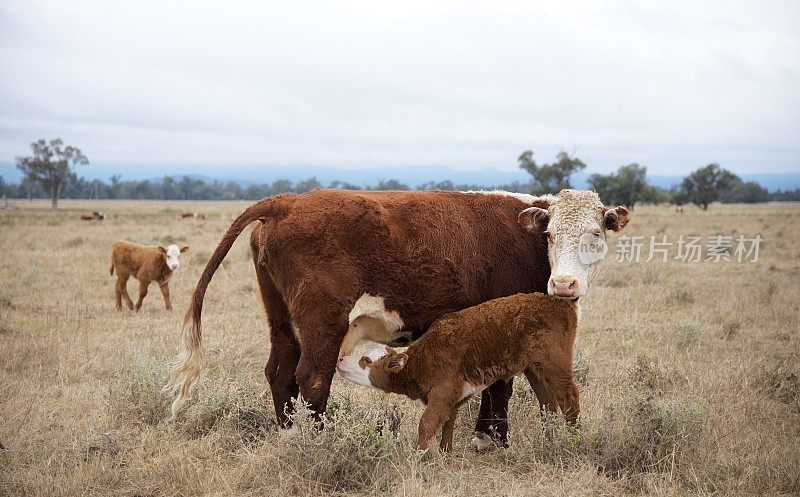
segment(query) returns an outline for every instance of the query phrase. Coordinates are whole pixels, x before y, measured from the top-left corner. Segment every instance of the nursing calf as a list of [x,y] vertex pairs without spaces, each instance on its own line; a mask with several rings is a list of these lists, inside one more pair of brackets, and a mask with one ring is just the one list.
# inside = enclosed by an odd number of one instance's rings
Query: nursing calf
[[569,423],[575,424],[579,414],[579,394],[573,379],[572,356],[578,318],[577,302],[533,292],[499,298],[442,317],[433,323],[426,334],[400,354],[391,348],[375,348],[363,357],[353,355],[340,358],[336,367],[343,377],[358,384],[422,400],[427,405],[419,424],[417,448],[426,449],[431,438],[441,430],[442,434],[440,448],[444,451],[451,449],[454,424],[458,407],[470,397],[499,380],[508,380],[517,374],[524,373],[536,393],[541,408],[554,412],[560,409]]
[[[188,250],[187,245],[181,248],[173,244],[167,247],[142,245],[125,241],[113,243],[112,248],[110,275],[117,271],[117,280],[115,288],[117,309],[122,310],[122,299],[124,298],[129,308],[138,311],[141,307],[143,299],[146,295],[149,284],[154,281],[158,283],[164,298],[166,309],[171,310],[168,284],[174,270],[180,266],[180,254]],[[135,306],[127,292],[126,284],[131,275],[139,281],[139,296]]]

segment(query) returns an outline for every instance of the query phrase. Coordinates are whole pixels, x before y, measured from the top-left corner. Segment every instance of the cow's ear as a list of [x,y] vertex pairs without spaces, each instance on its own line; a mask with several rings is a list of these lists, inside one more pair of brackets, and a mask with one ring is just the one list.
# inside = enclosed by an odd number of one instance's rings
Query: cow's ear
[[159,246],[158,249],[162,254],[166,254],[167,252],[166,248],[162,246]]
[[605,228],[617,232],[623,229],[628,223],[630,218],[628,210],[625,207],[619,206],[618,207],[604,210],[604,220]]
[[518,223],[524,227],[530,230],[545,229],[549,220],[549,210],[538,207],[531,207],[522,211],[518,216]]
[[372,360],[367,356],[361,356],[363,357],[359,360],[358,364],[362,369],[366,369],[368,367],[372,364]]
[[408,357],[406,353],[396,353],[396,352],[387,359],[387,365],[386,367],[389,372],[396,373],[402,370],[407,363]]
[[189,249],[189,247],[188,246],[184,246],[180,248],[180,253],[184,253],[188,251]]

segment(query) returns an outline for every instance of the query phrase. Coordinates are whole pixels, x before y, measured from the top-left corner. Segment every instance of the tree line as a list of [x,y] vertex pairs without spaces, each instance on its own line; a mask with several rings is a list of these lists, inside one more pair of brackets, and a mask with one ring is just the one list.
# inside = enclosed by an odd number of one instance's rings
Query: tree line
[[[244,185],[234,182],[208,181],[190,176],[166,176],[158,180],[124,180],[117,174],[106,181],[95,179],[91,180],[78,176],[75,167],[88,164],[88,159],[78,148],[64,145],[60,138],[48,141],[39,140],[31,144],[32,155],[16,158],[17,166],[25,175],[19,184],[7,184],[0,175],[0,195],[9,198],[49,198],[56,209],[59,198],[84,199],[199,200],[254,200],[284,192],[302,193],[321,187],[360,190],[440,190],[459,191],[493,189],[532,194],[556,193],[564,188],[572,188],[571,177],[587,167],[582,160],[564,151],[558,153],[554,162],[540,164],[535,161],[533,151],[527,150],[518,157],[518,167],[530,174],[530,181],[496,185],[456,184],[451,181],[433,181],[412,186],[394,179],[382,180],[373,185],[366,186],[340,181],[323,184],[314,177],[295,182],[280,178],[270,183]],[[640,203],[672,203],[678,205],[693,203],[706,210],[714,201],[753,203],[775,200],[786,201],[800,201],[800,190],[769,192],[756,182],[744,182],[738,176],[716,164],[710,164],[691,173],[678,185],[669,190],[650,185],[646,181],[647,168],[633,162],[608,175],[593,174],[588,177],[589,187],[597,191],[604,203],[622,205],[631,208]]]
[[[773,201],[800,201],[800,189],[789,191],[780,191],[771,193],[757,182],[745,182],[735,174],[714,163],[709,164],[694,171],[669,190],[650,185],[646,181],[647,168],[636,163],[620,166],[616,172],[606,175],[594,173],[588,177],[588,186],[597,192],[603,202],[608,205],[617,204],[632,209],[636,204],[643,203],[657,204],[662,203],[672,203],[680,206],[691,203],[705,210],[715,201],[726,203],[755,203]],[[533,157],[533,151],[529,150],[522,153],[518,159],[518,166],[532,175],[530,191],[535,194],[554,193],[564,188],[572,188],[570,178],[576,173],[586,168],[586,163],[564,151],[557,154],[555,162],[548,164],[537,164]]]

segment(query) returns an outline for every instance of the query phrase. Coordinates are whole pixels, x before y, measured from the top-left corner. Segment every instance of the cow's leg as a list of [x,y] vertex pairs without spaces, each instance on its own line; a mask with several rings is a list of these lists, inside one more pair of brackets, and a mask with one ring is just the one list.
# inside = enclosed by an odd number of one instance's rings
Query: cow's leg
[[338,306],[330,296],[317,296],[307,300],[315,304],[308,306],[301,306],[298,310],[293,310],[292,315],[299,331],[301,352],[296,371],[296,376],[302,398],[314,413],[315,419],[319,420],[326,408],[334,373],[341,344],[348,330],[347,310]]
[[166,309],[171,310],[172,308],[170,298],[169,288],[168,283],[164,283],[159,285],[159,287],[162,293],[164,300]]
[[492,449],[497,442],[504,447],[508,447],[508,425],[507,414],[509,400],[512,394],[513,378],[507,381],[503,380],[497,381],[484,390],[482,394],[479,414],[475,429],[476,434],[472,441],[473,447],[480,452]]
[[277,419],[281,428],[289,428],[291,424],[290,416],[293,412],[293,404],[292,400],[298,396],[299,388],[295,376],[295,372],[300,356],[300,349],[299,344],[293,332],[291,319],[289,311],[281,294],[276,287],[265,266],[259,265],[259,226],[251,234],[251,247],[260,293],[261,300],[264,307],[269,325],[271,347],[269,357],[264,369],[265,375],[269,384]]
[[119,273],[118,272],[118,276],[116,289],[125,301],[129,309],[133,309],[134,305],[128,293],[127,288],[127,282],[129,278],[129,274]]
[[139,285],[139,292],[138,299],[134,307],[137,312],[140,310],[142,303],[144,297],[146,296],[149,284],[149,282],[147,281],[140,280]]

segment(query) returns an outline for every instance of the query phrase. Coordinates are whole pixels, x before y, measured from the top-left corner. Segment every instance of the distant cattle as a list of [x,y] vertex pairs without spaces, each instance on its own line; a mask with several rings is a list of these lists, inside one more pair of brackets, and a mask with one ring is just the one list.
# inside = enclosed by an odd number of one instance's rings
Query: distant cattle
[[202,220],[206,219],[206,215],[195,212],[185,212],[181,214],[183,220],[184,219],[191,218],[202,219]]
[[[293,399],[300,394],[318,416],[325,410],[341,347],[352,325],[368,322],[370,338],[381,335],[392,341],[401,330],[418,339],[438,317],[489,300],[518,293],[545,292],[576,300],[587,292],[596,265],[578,256],[578,248],[583,241],[604,244],[607,229],[618,231],[629,221],[627,209],[605,207],[594,192],[565,190],[557,196],[535,196],[503,192],[371,192],[336,190],[315,190],[301,195],[285,194],[266,198],[250,206],[234,221],[211,256],[194,291],[184,322],[192,324],[183,331],[183,351],[164,391],[175,394],[172,417],[190,395],[203,365],[201,314],[206,287],[236,239],[251,222],[260,221],[250,235],[250,245],[263,304],[268,317],[272,349],[265,369],[280,426],[289,427]],[[499,380],[484,391],[476,431],[480,437],[495,436],[505,445],[507,436],[507,410],[512,381]]]
[[[573,378],[572,357],[580,304],[563,298],[534,293],[499,298],[441,317],[432,324],[425,335],[400,354],[391,348],[375,348],[365,356],[346,356],[339,359],[337,369],[342,376],[355,383],[423,401],[427,406],[419,423],[417,447],[424,450],[433,436],[442,431],[440,449],[447,452],[452,446],[453,429],[458,407],[469,398],[494,383],[524,373],[536,393],[541,409],[555,412],[560,408],[570,423],[574,424],[579,414],[579,394]],[[493,447],[489,440],[485,447]]]
[[90,215],[81,215],[81,220],[92,221],[101,221],[105,219],[105,215],[102,213],[97,211],[93,211]]
[[[125,241],[113,243],[112,248],[110,274],[117,272],[117,280],[115,288],[116,300],[116,306],[118,310],[122,310],[122,299],[124,298],[129,308],[138,311],[141,307],[143,298],[146,296],[149,284],[154,281],[158,283],[164,298],[166,309],[171,310],[171,304],[168,284],[174,270],[180,266],[180,255],[188,250],[187,246],[180,248],[174,244],[167,247],[142,245]],[[136,304],[134,305],[127,291],[126,284],[131,275],[139,281],[139,296]]]

